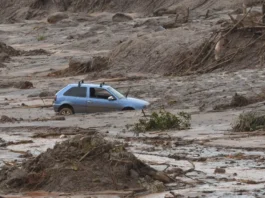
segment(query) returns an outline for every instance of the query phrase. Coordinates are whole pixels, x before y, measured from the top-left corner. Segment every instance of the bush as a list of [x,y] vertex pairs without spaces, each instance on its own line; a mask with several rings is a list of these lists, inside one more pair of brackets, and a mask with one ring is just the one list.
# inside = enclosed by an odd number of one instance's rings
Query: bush
[[231,102],[230,105],[232,107],[241,107],[246,106],[250,104],[249,99],[248,99],[245,97],[236,93],[233,97]]
[[41,35],[37,37],[37,40],[40,41],[46,40],[46,37],[42,35]]
[[236,132],[243,132],[254,131],[262,129],[265,129],[265,115],[261,115],[256,112],[246,112],[248,113],[244,113],[240,114],[237,120],[233,126],[232,125],[232,130]]
[[191,119],[191,115],[187,113],[183,112],[178,113],[177,115],[171,114],[171,113],[164,110],[160,110],[162,111],[152,113],[149,119],[140,119],[139,122],[135,124],[133,130],[137,132],[142,132],[154,130],[164,130],[173,129],[180,130],[189,129],[191,125],[190,123]]

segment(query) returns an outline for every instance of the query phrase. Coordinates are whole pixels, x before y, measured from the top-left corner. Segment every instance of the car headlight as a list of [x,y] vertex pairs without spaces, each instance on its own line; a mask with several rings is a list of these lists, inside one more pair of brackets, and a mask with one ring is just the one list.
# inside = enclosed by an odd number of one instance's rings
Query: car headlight
[[144,109],[149,108],[147,107],[151,104],[146,104],[148,105],[144,105],[143,108]]

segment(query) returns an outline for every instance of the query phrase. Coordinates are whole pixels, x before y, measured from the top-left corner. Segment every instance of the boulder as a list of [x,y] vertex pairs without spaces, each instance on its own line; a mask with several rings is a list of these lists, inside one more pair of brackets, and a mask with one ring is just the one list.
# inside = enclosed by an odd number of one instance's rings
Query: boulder
[[69,17],[66,13],[61,12],[57,12],[53,14],[49,16],[48,15],[47,21],[52,24],[54,24],[64,19],[70,18]]
[[123,13],[117,13],[112,17],[112,21],[115,22],[125,22],[133,20],[134,19],[130,16]]

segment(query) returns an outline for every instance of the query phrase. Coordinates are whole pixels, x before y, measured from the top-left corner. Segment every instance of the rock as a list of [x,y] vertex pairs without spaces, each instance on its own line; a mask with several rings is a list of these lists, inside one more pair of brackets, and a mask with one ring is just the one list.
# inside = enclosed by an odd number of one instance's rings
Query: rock
[[70,18],[69,17],[66,13],[61,12],[57,12],[53,14],[49,16],[48,15],[47,21],[52,24],[54,24],[64,19]]
[[123,13],[117,13],[112,17],[112,21],[115,22],[125,22],[133,20],[134,19],[130,16]]
[[223,168],[216,168],[214,172],[216,174],[225,174],[226,172],[227,171]]

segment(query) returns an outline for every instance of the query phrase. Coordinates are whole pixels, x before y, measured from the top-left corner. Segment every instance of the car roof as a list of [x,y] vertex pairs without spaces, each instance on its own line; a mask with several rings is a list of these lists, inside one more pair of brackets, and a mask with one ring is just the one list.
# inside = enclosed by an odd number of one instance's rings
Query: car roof
[[[109,85],[105,85],[101,86],[100,84],[89,84],[83,83],[82,82],[81,87],[90,87],[101,88],[102,87],[107,88],[111,87]],[[77,84],[70,84],[67,86],[74,87],[80,85],[76,83]]]

